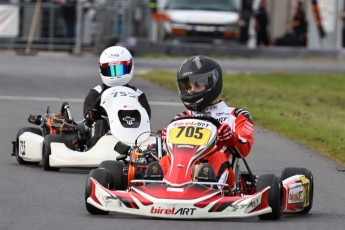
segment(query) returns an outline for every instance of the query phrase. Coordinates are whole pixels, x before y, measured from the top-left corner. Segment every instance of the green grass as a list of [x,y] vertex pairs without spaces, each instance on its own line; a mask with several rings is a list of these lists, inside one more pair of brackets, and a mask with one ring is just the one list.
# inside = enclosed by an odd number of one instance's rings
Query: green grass
[[[284,73],[271,73],[269,74],[224,74],[223,79],[224,88],[221,98],[234,107],[240,107],[249,110],[254,120],[254,124],[277,133],[318,152],[340,163],[345,164],[345,76],[332,74],[306,74]],[[156,70],[146,74],[138,75],[143,78],[157,83],[162,86],[173,90],[177,90],[176,81],[175,82],[176,73]]]

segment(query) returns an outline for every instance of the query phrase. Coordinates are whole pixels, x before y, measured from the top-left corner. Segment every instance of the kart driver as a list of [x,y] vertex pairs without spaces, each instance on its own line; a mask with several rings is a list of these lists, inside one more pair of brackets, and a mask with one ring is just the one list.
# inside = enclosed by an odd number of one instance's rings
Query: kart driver
[[100,97],[105,90],[111,87],[118,86],[126,86],[136,91],[140,104],[145,108],[150,118],[151,118],[151,110],[145,94],[141,90],[134,86],[127,84],[133,79],[134,65],[132,56],[126,48],[118,46],[112,46],[107,48],[101,53],[99,61],[99,71],[103,83],[92,88],[86,97],[84,103],[83,112],[87,126],[91,127],[90,134],[90,143],[87,144],[90,147],[94,146],[101,137],[107,133],[110,128],[109,127],[108,122],[101,118],[101,113],[102,109],[100,105]]
[[[232,191],[235,187],[235,177],[229,161],[230,153],[226,147],[236,148],[242,157],[246,157],[250,152],[254,139],[254,128],[252,118],[247,110],[227,106],[224,101],[217,99],[222,91],[222,70],[219,64],[213,60],[205,56],[195,56],[185,60],[179,69],[177,75],[177,81],[180,97],[185,106],[188,110],[181,113],[176,117],[183,117],[200,113],[209,115],[219,121],[221,124],[217,131],[218,139],[217,145],[222,146],[222,149],[205,158],[215,171],[216,178],[219,183],[228,183]],[[170,157],[167,155],[159,160],[165,176],[170,166]],[[162,132],[163,139],[166,135],[166,127]]]

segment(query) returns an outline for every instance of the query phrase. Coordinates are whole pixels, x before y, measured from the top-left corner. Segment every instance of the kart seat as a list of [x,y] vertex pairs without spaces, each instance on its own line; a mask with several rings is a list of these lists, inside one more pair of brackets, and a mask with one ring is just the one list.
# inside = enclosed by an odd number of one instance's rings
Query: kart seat
[[163,172],[162,168],[158,162],[156,160],[155,162],[151,162],[147,168],[144,175],[144,179],[151,180],[162,180],[163,178]]
[[84,122],[82,121],[77,121],[76,123],[78,131],[79,138],[83,140],[86,139],[86,135],[87,133]]
[[200,168],[196,177],[196,180],[197,178],[199,182],[217,182],[216,175],[212,166],[208,163],[204,163]]

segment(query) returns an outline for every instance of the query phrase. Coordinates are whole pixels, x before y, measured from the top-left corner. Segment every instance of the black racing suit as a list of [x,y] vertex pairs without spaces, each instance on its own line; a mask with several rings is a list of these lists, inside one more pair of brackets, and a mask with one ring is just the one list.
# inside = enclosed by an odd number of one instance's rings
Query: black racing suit
[[[104,84],[101,84],[91,89],[89,93],[86,97],[84,102],[83,113],[85,120],[85,124],[91,128],[88,142],[88,146],[91,147],[95,145],[100,138],[108,132],[110,128],[107,122],[103,118],[101,120],[100,111],[104,111],[100,105],[100,98],[102,94],[105,90],[110,88]],[[144,107],[148,114],[151,119],[151,109],[145,94],[136,87],[135,86],[131,86],[127,84],[123,86],[125,86],[130,88],[134,90],[138,96],[138,100],[143,107]],[[97,111],[92,113],[92,110]]]

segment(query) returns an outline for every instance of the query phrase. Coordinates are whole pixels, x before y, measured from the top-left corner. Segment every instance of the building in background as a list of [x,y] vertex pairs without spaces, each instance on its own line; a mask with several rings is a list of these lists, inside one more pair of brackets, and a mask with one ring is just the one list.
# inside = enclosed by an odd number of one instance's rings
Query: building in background
[[[33,24],[33,18],[37,4],[39,0],[0,0],[0,49],[22,49],[27,45],[30,29],[34,29],[32,46],[36,49],[53,50],[69,50],[75,46],[100,50],[107,46],[127,37],[141,38],[156,41],[159,35],[159,26],[157,22],[156,13],[163,9],[167,0],[77,0],[77,20],[75,38],[63,38],[63,22],[59,4],[52,0],[41,0],[37,21]],[[338,49],[342,47],[342,36],[343,20],[341,20],[340,15],[344,8],[344,0],[302,0],[307,20],[307,30],[306,47],[314,49]],[[297,0],[267,0],[267,9],[270,19],[268,30],[273,44],[276,39],[280,38],[289,32],[288,23],[292,20]],[[253,32],[252,14],[258,5],[259,0],[232,0],[240,16],[238,21],[239,35],[238,44],[242,46],[246,45],[250,48],[255,48],[255,31]],[[199,25],[199,28],[213,29],[210,27]]]

